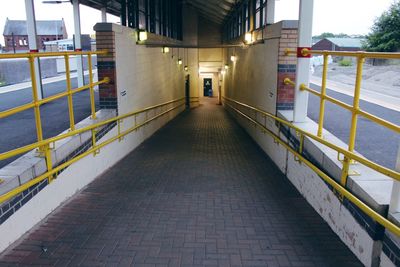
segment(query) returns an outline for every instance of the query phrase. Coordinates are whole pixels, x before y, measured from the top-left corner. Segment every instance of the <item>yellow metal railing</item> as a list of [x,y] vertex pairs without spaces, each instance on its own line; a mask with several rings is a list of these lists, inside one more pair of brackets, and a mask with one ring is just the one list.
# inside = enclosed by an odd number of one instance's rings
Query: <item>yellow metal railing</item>
[[[73,163],[91,153],[97,154],[100,148],[116,140],[122,140],[123,136],[141,127],[171,111],[185,104],[183,103],[173,107],[168,107],[168,105],[174,105],[178,102],[182,102],[185,98],[180,98],[136,111],[110,119],[82,128],[76,129],[74,118],[73,100],[72,96],[81,91],[89,89],[90,95],[91,118],[95,120],[96,116],[94,93],[94,87],[109,82],[109,77],[97,82],[93,82],[93,72],[92,55],[102,55],[107,53],[107,51],[99,51],[95,52],[62,52],[40,53],[0,54],[0,59],[23,58],[28,59],[30,70],[33,98],[31,103],[26,104],[0,112],[0,119],[4,118],[23,111],[34,108],[36,130],[37,134],[37,142],[2,153],[0,153],[0,160],[2,160],[23,154],[32,150],[37,149],[45,159],[47,168],[46,172],[24,184],[0,196],[0,204],[19,194],[30,187],[37,184],[46,179],[51,182],[57,174],[59,172]],[[39,100],[37,92],[37,86],[35,72],[35,59],[44,57],[64,57],[65,62],[66,80],[66,91]],[[53,137],[43,140],[42,122],[40,110],[40,106],[46,103],[59,99],[67,96],[69,114],[70,128],[69,132]],[[92,147],[85,152],[53,168],[51,152],[55,142],[87,131],[91,132]],[[88,56],[89,83],[79,88],[72,88],[71,82],[69,61],[71,56]],[[106,126],[111,123],[116,123],[118,131],[117,135],[99,144],[96,141],[96,134],[98,128]],[[121,125],[124,119],[130,117],[134,117],[134,125],[125,131],[121,130]],[[161,112],[148,120],[148,111],[157,109],[161,107]],[[145,113],[145,120],[139,124],[137,121],[137,116],[142,113]],[[197,102],[196,97],[192,102]]]
[[[14,189],[0,196],[0,203],[8,200],[34,185],[35,185],[46,179],[50,182],[56,174],[70,165],[88,155],[92,153],[97,154],[101,148],[117,140],[121,141],[124,136],[134,131],[135,131],[154,120],[180,107],[185,105],[184,98],[181,98],[166,102],[139,110],[122,115],[85,127],[73,130],[63,134],[36,142],[4,153],[0,153],[0,160],[1,160],[25,153],[34,149],[42,147],[46,147],[46,160],[48,169],[45,173]],[[51,162],[50,144],[53,144],[57,141],[88,131],[91,131],[92,135],[92,147],[83,153],[53,168],[52,169]],[[96,129],[110,124],[111,123],[117,123],[117,127],[118,131],[116,135],[100,143],[96,143]],[[121,125],[126,118],[134,118],[133,126],[123,131]],[[161,107],[161,112],[148,119],[147,113],[151,110],[154,110]],[[146,119],[139,123],[137,119],[138,114],[145,114]],[[175,105],[169,108],[168,105]]]
[[[72,96],[76,93],[89,89],[90,91],[91,113],[91,118],[95,119],[96,115],[94,95],[94,87],[103,83],[107,83],[110,79],[106,78],[97,82],[93,82],[92,55],[99,55],[106,54],[108,51],[84,52],[81,51],[77,52],[59,52],[37,53],[0,54],[0,59],[26,59],[28,60],[30,72],[32,89],[32,102],[27,104],[26,104],[0,112],[0,119],[7,117],[32,108],[34,109],[35,124],[36,128],[37,142],[40,143],[43,141],[43,133],[40,106],[46,103],[51,102],[64,97],[67,97],[69,114],[70,128],[71,131],[75,130],[75,126],[73,104],[73,100]],[[59,93],[39,100],[37,82],[35,72],[35,58],[44,58],[45,57],[64,57],[65,63],[66,80],[67,88],[65,92]],[[70,56],[87,56],[89,69],[89,84],[73,89],[71,85],[70,69],[69,62]],[[39,152],[45,157],[47,168],[52,170],[52,162],[49,144],[44,144],[37,147]],[[49,182],[51,182],[52,176],[49,177]],[[11,156],[14,153],[10,153]]]
[[[321,91],[319,92],[310,88],[306,84],[301,84],[299,89],[302,91],[307,91],[319,97],[320,97],[320,108],[318,124],[317,136],[321,138],[323,129],[325,112],[325,102],[328,101],[350,111],[352,114],[351,119],[350,132],[348,144],[348,151],[353,152],[355,147],[358,115],[368,119],[397,133],[400,133],[400,126],[378,117],[361,109],[359,104],[360,100],[363,65],[366,58],[393,59],[400,59],[400,53],[382,53],[360,52],[351,52],[329,51],[311,50],[304,48],[300,53],[305,56],[312,54],[321,55],[323,56],[323,67],[322,76]],[[326,85],[328,65],[328,56],[338,56],[357,57],[357,67],[353,104],[349,105],[326,94]],[[349,170],[350,166],[353,162],[351,158],[344,154],[343,164],[341,178],[341,185],[346,186],[348,176],[352,174]],[[285,83],[295,86],[295,83],[288,78],[286,78]],[[298,53],[295,51],[287,50],[285,54],[289,55]]]
[[[337,182],[331,177],[317,167],[303,156],[304,137],[306,136],[344,155],[348,158],[356,161],[370,168],[386,175],[400,182],[400,173],[380,165],[358,155],[352,151],[347,150],[332,143],[326,140],[321,137],[306,131],[281,118],[260,109],[232,99],[227,97],[223,97],[225,104],[226,105],[240,115],[252,123],[256,127],[260,128],[262,132],[268,134],[273,137],[274,141],[282,145],[295,156],[296,160],[304,163],[320,176],[325,181],[335,189],[340,194],[345,197],[369,216],[386,228],[398,236],[400,236],[400,227],[399,227],[377,212],[353,194],[343,185]],[[278,123],[294,130],[299,137],[300,142],[298,150],[294,149],[290,144],[289,141],[282,140],[280,136],[268,128],[266,120],[262,124],[257,118],[259,113],[262,117],[272,119]],[[241,109],[245,109],[247,112],[252,114],[254,118],[242,111]]]

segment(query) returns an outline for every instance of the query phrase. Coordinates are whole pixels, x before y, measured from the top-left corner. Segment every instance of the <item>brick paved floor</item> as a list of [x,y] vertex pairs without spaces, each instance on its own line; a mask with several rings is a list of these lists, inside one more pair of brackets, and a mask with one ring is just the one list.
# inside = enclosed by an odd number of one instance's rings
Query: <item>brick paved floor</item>
[[362,266],[359,262],[265,155],[262,151],[219,105],[205,103],[201,107],[180,116],[157,133],[101,177],[91,184],[71,201],[51,215],[16,247],[1,256],[0,266],[16,265],[99,266],[308,266]]

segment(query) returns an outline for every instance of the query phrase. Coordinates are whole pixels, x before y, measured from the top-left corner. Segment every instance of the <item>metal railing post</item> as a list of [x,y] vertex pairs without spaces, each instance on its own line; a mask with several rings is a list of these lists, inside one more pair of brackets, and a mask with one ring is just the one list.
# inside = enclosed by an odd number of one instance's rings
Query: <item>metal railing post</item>
[[[357,120],[359,109],[359,105],[361,88],[362,74],[364,61],[364,57],[362,55],[357,57],[357,68],[355,88],[353,101],[352,114],[350,133],[348,147],[348,151],[353,152],[355,147],[355,143],[357,126]],[[344,157],[341,178],[341,185],[346,187],[347,179],[349,172],[349,168],[351,161],[348,157]]]
[[324,55],[323,58],[324,62],[323,63],[323,67],[322,80],[321,89],[320,108],[318,128],[317,135],[318,137],[322,137],[323,127],[324,122],[325,104],[326,88],[326,84],[328,65],[328,55]]
[[89,53],[88,55],[88,59],[89,77],[89,87],[90,93],[91,111],[91,117],[92,119],[96,119],[96,114],[95,101],[93,84],[93,80],[92,63],[92,53]]
[[[32,54],[29,57],[29,63],[31,79],[32,87],[32,92],[34,108],[35,120],[36,127],[37,137],[38,142],[41,142],[43,139],[42,125],[41,121],[40,108],[39,98],[38,100],[37,84],[35,72],[35,58]],[[40,152],[42,149],[39,148]]]
[[70,129],[71,131],[75,130],[74,114],[73,107],[73,101],[71,87],[70,70],[69,61],[69,57],[67,53],[65,56],[64,54],[65,63],[66,79],[67,89],[68,97],[67,95],[68,101],[69,115],[70,125]]
[[[396,180],[395,180],[393,184],[393,186],[391,194],[391,199],[389,209],[389,213],[396,213],[400,212],[400,181]],[[395,170],[400,172],[400,141],[399,144],[397,156],[396,166]]]

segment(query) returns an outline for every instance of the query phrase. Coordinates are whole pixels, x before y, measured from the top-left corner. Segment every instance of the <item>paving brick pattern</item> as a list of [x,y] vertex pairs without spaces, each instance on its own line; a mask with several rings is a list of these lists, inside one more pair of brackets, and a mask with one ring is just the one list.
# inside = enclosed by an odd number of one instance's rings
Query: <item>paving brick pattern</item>
[[157,133],[52,215],[14,247],[0,257],[0,266],[31,265],[82,266],[363,266],[306,202],[263,152],[220,106],[206,102],[201,107],[180,116]]

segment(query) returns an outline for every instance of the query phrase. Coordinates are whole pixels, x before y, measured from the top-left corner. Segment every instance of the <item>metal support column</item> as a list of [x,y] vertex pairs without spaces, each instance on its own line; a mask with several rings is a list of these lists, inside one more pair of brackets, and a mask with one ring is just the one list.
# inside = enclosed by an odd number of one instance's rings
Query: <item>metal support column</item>
[[104,7],[102,8],[101,9],[101,14],[102,22],[105,23],[107,22],[107,17],[106,8]]
[[[28,39],[30,52],[37,52],[39,51],[37,43],[37,39],[36,24],[34,6],[33,0],[25,0],[26,15],[27,21],[27,25]],[[43,91],[41,77],[40,63],[39,58],[34,58],[34,63],[35,75],[37,95],[38,100],[41,100],[43,97]]]
[[126,0],[120,0],[121,2],[121,24],[122,26],[126,26],[127,24],[127,9]]
[[295,89],[294,110],[294,114],[293,118],[294,122],[304,122],[307,116],[308,96],[308,92],[300,90],[301,84],[309,85],[310,67],[310,54],[303,54],[302,51],[304,48],[311,49],[312,37],[313,9],[313,4],[314,0],[300,0],[299,17],[298,37],[297,60],[296,83]]
[[275,19],[275,0],[269,0],[268,2],[267,0],[266,13],[266,23],[269,24],[273,24]]
[[[79,1],[79,0],[73,0],[72,3],[73,3],[74,23],[74,29],[75,33],[74,38],[75,51],[82,51],[81,38],[80,16]],[[78,81],[78,87],[82,87],[84,84],[83,66],[82,63],[82,56],[76,56],[77,71]]]

